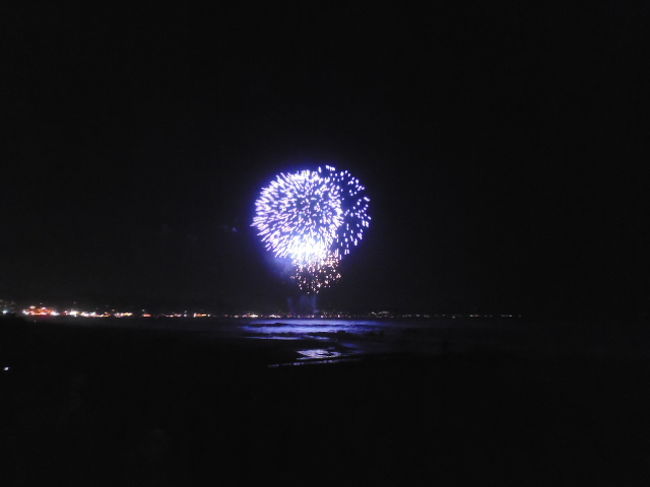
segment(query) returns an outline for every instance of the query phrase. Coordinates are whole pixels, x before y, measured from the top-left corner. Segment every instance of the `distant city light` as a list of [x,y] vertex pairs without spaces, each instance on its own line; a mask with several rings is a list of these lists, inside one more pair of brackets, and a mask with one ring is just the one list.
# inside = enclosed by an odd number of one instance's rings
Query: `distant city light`
[[130,312],[116,312],[112,314],[115,318],[119,318],[132,317],[134,313]]
[[[85,310],[78,307],[59,310],[53,307],[38,305],[32,305],[18,311],[25,316],[38,318],[99,319],[147,318],[182,319],[320,319],[417,319],[519,319],[523,316],[518,313],[507,313],[503,312],[481,313],[474,312],[470,313],[397,313],[387,310],[381,310],[362,313],[351,313],[339,311],[322,311],[315,313],[291,313],[250,311],[233,313],[213,313],[205,310],[176,312],[154,313],[143,309],[139,312],[113,310],[109,311]],[[11,313],[11,309],[3,309],[2,316]]]
[[22,310],[22,314],[30,316],[59,316],[59,313],[54,309],[46,307],[37,307],[32,305],[28,308]]

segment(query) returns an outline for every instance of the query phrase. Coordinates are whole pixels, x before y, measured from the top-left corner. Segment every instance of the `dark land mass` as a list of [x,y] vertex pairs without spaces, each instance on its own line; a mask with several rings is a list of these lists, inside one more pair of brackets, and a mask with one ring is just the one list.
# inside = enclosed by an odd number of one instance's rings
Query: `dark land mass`
[[622,354],[522,354],[489,347],[460,350],[452,344],[443,344],[437,354],[394,353],[369,355],[359,361],[296,367],[267,367],[294,359],[295,343],[287,341],[257,341],[223,337],[211,340],[197,334],[161,330],[102,327],[41,326],[13,318],[0,321],[0,456],[3,460],[2,485],[236,485],[278,479],[285,485],[331,481],[344,484],[433,485],[647,485],[650,475],[650,403],[647,392],[650,381],[650,363],[642,357]]

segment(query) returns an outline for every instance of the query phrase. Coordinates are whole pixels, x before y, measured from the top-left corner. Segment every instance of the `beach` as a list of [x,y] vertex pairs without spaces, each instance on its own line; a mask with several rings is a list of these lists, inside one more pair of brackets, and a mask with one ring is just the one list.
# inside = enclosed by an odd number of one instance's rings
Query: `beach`
[[[579,325],[564,324],[554,333],[536,334],[533,323],[400,323],[286,323],[246,322],[223,324],[203,322],[191,326],[170,322],[142,323],[30,322],[3,320],[0,354],[5,369],[0,377],[2,392],[2,456],[9,467],[4,470],[5,485],[35,485],[55,479],[67,485],[213,485],[234,477],[243,484],[278,479],[288,484],[321,481],[359,481],[386,484],[423,481],[445,485],[480,483],[507,485],[642,485],[648,469],[650,421],[646,413],[649,403],[644,387],[650,377],[650,363],[642,354],[641,334],[621,333],[618,342],[594,329],[592,346],[572,351],[572,334],[584,336]],[[555,345],[561,334],[565,337],[564,349]],[[546,335],[547,343],[533,345]]]

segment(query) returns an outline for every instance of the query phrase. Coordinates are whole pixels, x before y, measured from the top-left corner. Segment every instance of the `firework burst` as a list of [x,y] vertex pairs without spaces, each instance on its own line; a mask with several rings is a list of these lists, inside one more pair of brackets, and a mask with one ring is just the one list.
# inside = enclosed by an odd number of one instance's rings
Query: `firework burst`
[[371,219],[368,213],[369,199],[365,193],[365,187],[347,171],[337,171],[334,167],[327,165],[316,170],[304,170],[289,174],[281,173],[262,189],[255,205],[256,212],[252,224],[256,229],[267,250],[272,252],[277,258],[288,258],[294,267],[293,278],[304,293],[313,294],[330,285],[341,277],[338,269],[341,258],[349,254],[352,247],[357,246],[369,224]]
[[321,262],[327,258],[330,247],[336,238],[338,229],[343,223],[343,211],[341,206],[340,187],[321,177],[316,172],[305,170],[295,173],[278,175],[268,186],[264,188],[256,202],[256,214],[253,223],[266,246],[277,257],[288,257],[296,264],[305,264]]
[[362,239],[365,231],[369,226],[371,218],[368,214],[369,198],[365,192],[365,188],[358,179],[352,176],[347,170],[337,171],[334,167],[328,165],[318,168],[318,173],[340,189],[341,207],[343,211],[343,224],[338,228],[334,254],[338,256],[341,251],[343,255],[348,255],[352,246],[357,246]]

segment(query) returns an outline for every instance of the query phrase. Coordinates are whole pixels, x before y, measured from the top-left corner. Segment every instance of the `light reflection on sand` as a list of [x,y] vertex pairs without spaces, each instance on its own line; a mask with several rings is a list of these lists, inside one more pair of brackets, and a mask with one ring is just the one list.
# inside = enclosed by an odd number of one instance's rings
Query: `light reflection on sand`
[[[263,340],[272,340],[301,341],[301,349],[295,350],[296,361],[271,365],[272,367],[310,364],[329,364],[356,359],[362,355],[371,352],[371,347],[361,339],[369,336],[383,334],[383,322],[363,320],[358,321],[346,320],[323,320],[293,319],[280,322],[276,320],[256,320],[240,326],[244,331],[249,333],[248,338]],[[312,348],[304,347],[310,342],[330,345],[326,347]]]
[[340,357],[342,355],[341,353],[331,349],[327,350],[321,349],[310,349],[308,350],[297,350],[298,355],[299,354],[303,356],[298,359],[301,360],[320,359]]

